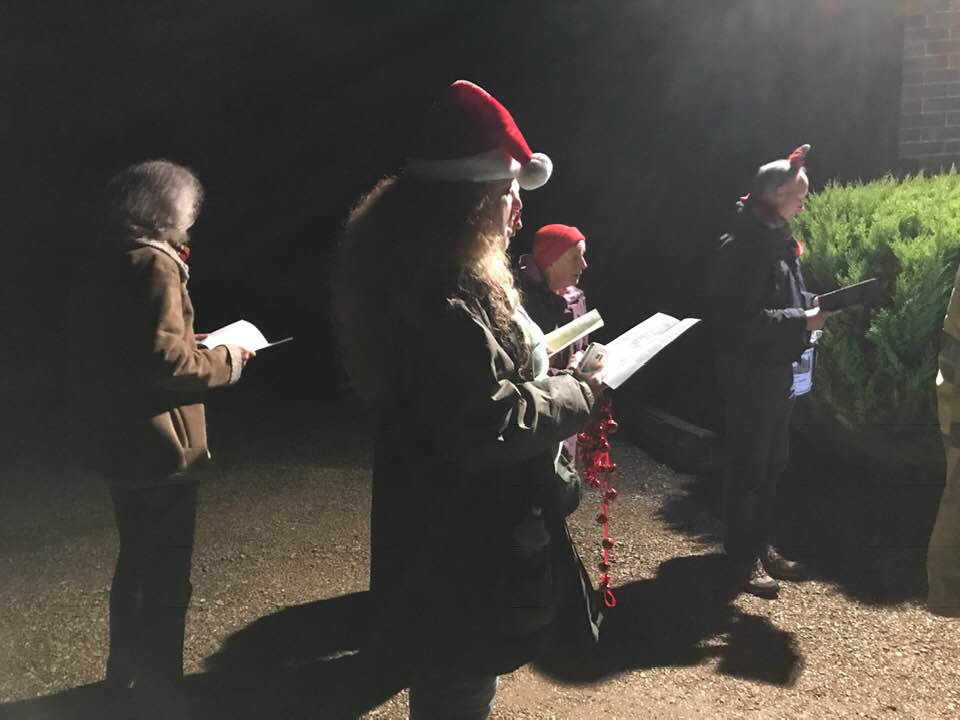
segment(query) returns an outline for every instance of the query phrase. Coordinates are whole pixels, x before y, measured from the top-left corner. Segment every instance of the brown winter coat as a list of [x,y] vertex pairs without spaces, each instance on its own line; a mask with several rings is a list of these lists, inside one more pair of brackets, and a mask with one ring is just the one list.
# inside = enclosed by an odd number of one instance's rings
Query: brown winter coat
[[194,311],[187,289],[188,269],[170,245],[159,241],[133,240],[100,256],[80,273],[72,305],[76,399],[85,437],[86,459],[114,485],[132,487],[188,480],[209,458],[202,393],[212,388],[233,384],[239,379],[242,365],[238,348],[223,346],[208,350],[197,346],[193,327]]

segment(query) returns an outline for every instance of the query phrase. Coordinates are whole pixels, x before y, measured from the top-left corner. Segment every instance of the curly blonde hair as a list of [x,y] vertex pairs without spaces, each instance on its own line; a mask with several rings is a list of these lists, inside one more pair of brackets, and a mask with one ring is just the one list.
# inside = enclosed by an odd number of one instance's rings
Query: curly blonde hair
[[444,298],[458,298],[485,314],[496,337],[524,373],[530,366],[529,352],[513,319],[520,301],[506,248],[498,199],[509,186],[503,182],[485,183],[454,183],[424,182],[406,176],[382,178],[357,204],[348,216],[334,263],[332,280],[334,320],[343,362],[356,390],[367,405],[376,406],[383,400],[398,372],[398,359],[410,356],[416,332],[427,330],[426,320]]

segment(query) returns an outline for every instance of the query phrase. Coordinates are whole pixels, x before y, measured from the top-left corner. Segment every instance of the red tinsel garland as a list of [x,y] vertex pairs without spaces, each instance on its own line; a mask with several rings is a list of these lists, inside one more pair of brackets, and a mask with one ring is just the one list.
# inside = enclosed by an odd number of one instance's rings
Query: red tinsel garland
[[616,604],[616,599],[610,585],[610,552],[615,545],[615,541],[610,535],[609,527],[610,513],[610,503],[616,498],[617,492],[610,484],[610,475],[616,471],[616,464],[610,460],[610,445],[608,437],[617,431],[618,425],[612,415],[612,404],[610,398],[605,398],[597,410],[587,429],[577,435],[578,442],[577,451],[584,478],[590,487],[602,490],[601,503],[601,511],[596,518],[597,523],[603,527],[602,550],[602,558],[598,566],[600,571],[599,586],[606,607],[613,608]]

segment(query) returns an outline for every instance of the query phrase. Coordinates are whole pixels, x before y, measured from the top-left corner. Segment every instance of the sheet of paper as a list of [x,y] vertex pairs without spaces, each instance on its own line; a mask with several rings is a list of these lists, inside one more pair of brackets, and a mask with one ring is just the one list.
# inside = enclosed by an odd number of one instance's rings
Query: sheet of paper
[[604,385],[615,390],[667,346],[700,320],[695,318],[679,320],[663,313],[657,313],[606,345],[608,352],[602,373]]
[[268,341],[256,326],[246,320],[239,320],[208,334],[204,340],[198,343],[204,347],[211,348],[221,345],[236,345],[255,352],[294,339],[291,337],[275,342]]
[[545,335],[544,341],[548,349],[548,355],[553,355],[561,351],[573,343],[591,333],[603,327],[604,323],[597,309],[593,309],[580,317],[560,327]]

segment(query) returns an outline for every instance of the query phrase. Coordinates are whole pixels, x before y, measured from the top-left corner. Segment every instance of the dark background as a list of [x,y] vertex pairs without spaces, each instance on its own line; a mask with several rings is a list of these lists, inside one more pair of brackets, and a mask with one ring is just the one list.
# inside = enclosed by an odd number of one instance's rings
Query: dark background
[[[551,155],[557,170],[547,187],[525,195],[525,227],[515,246],[525,251],[535,228],[550,221],[577,225],[587,234],[589,268],[583,282],[591,305],[599,307],[611,332],[621,331],[657,309],[683,317],[702,313],[701,280],[708,255],[754,168],[808,141],[815,147],[809,163],[815,189],[828,179],[871,179],[896,168],[902,25],[888,0],[556,0],[552,2],[325,2],[195,0],[188,2],[33,2],[6,6],[0,31],[5,86],[0,194],[3,198],[0,387],[4,436],[18,435],[33,418],[43,423],[61,407],[66,353],[61,319],[70,269],[94,238],[98,193],[113,172],[138,160],[162,156],[192,166],[206,186],[208,200],[194,232],[191,289],[202,331],[245,317],[271,337],[296,336],[295,342],[260,354],[228,401],[242,412],[287,415],[342,395],[344,382],[331,341],[327,272],[340,224],[353,202],[381,176],[399,170],[421,114],[447,83],[464,76],[489,89],[511,109],[532,147]],[[712,394],[703,334],[694,332],[643,375],[641,394],[693,421],[709,424]]]

